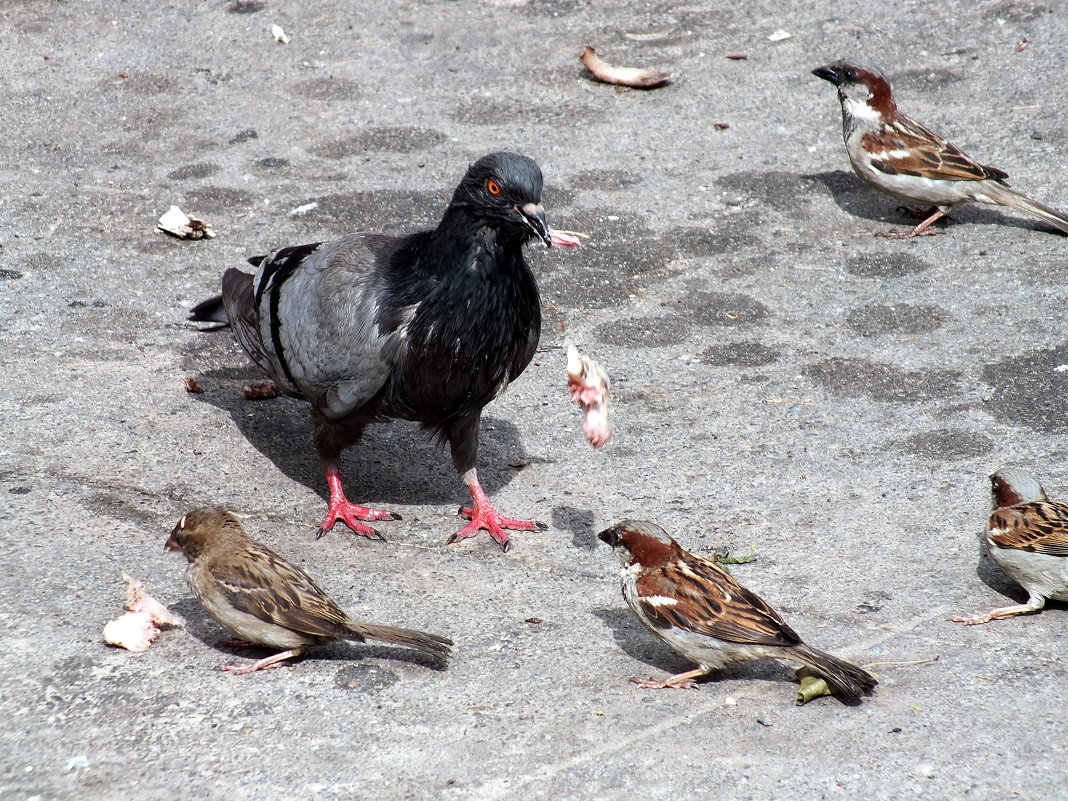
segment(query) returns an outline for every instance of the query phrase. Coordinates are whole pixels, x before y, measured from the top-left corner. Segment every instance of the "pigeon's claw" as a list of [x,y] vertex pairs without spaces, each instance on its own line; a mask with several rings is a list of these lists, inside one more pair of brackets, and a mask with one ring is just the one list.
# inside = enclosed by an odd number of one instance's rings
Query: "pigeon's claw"
[[342,488],[340,476],[335,463],[328,462],[323,465],[330,492],[327,514],[316,535],[317,540],[332,528],[339,519],[354,532],[373,540],[387,541],[377,530],[359,521],[396,520],[401,519],[400,515],[387,510],[376,509],[351,503],[347,499]]
[[371,526],[365,525],[359,521],[389,520],[400,519],[399,516],[387,510],[377,509],[350,503],[343,497],[339,499],[331,499],[327,513],[316,535],[316,539],[320,538],[331,529],[339,519],[354,532],[370,539],[385,542],[384,536]]
[[472,506],[459,509],[459,514],[469,519],[469,523],[455,533],[447,540],[447,544],[452,544],[473,536],[481,530],[486,530],[501,547],[503,551],[508,551],[512,543],[506,530],[544,530],[548,528],[546,524],[536,521],[527,521],[510,518],[499,513],[489,500],[478,483],[469,486],[473,500]]

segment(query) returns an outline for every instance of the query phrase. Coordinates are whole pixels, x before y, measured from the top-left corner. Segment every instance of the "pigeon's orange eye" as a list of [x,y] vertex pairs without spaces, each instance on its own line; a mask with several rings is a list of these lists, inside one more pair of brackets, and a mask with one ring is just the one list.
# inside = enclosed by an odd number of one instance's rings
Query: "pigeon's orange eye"
[[501,194],[501,188],[499,184],[493,179],[489,179],[487,182],[486,187],[490,194],[496,196]]

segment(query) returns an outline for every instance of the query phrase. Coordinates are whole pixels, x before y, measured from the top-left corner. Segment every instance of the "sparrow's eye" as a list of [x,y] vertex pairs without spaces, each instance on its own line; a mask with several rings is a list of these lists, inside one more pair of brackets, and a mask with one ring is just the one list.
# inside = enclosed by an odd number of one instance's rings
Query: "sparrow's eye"
[[186,517],[184,516],[180,520],[178,524],[178,528],[183,529],[186,527]]
[[491,195],[496,196],[500,195],[502,190],[499,184],[493,179],[488,179],[486,186],[487,190]]

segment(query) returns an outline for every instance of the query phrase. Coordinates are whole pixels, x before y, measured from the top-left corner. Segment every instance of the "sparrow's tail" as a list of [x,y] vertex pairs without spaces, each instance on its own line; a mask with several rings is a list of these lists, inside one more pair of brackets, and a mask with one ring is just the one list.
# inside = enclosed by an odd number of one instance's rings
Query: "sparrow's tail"
[[991,182],[984,182],[983,193],[993,202],[1018,209],[1031,214],[1043,220],[1068,235],[1068,215],[1027,197],[1004,185]]
[[875,677],[862,668],[850,662],[802,644],[793,649],[793,656],[818,671],[829,684],[846,700],[852,702],[859,701],[863,695],[869,694],[878,682]]
[[419,631],[374,624],[351,621],[347,624],[350,639],[361,641],[369,639],[414,648],[443,660],[447,659],[451,654],[452,641],[444,637]]

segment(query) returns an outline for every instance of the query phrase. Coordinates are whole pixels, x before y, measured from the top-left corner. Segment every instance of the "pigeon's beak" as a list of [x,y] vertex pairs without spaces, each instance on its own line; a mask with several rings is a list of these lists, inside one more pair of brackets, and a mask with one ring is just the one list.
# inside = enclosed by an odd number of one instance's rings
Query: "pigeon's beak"
[[837,86],[841,86],[843,82],[843,78],[839,71],[832,65],[824,65],[812,71],[812,74]]
[[552,240],[544,209],[540,204],[528,203],[518,209],[521,215],[521,219],[534,233],[539,238],[545,243],[546,247],[552,247]]

